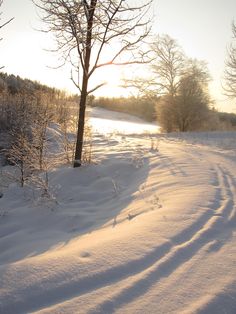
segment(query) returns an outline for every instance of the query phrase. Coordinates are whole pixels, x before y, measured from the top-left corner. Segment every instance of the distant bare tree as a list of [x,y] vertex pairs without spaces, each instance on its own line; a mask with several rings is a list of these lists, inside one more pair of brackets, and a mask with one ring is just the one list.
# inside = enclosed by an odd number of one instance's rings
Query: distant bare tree
[[173,108],[175,115],[176,122],[176,126],[178,131],[183,132],[195,130],[200,130],[203,124],[208,116],[208,109],[209,99],[208,95],[204,90],[199,82],[197,78],[192,75],[188,74],[182,78],[180,82],[179,90],[178,95],[175,100],[175,107]]
[[159,94],[168,94],[172,96],[176,94],[179,84],[180,77],[181,77],[185,69],[185,57],[183,52],[181,48],[178,44],[176,40],[167,35],[162,36],[158,36],[156,41],[151,44],[151,48],[153,52],[155,58],[151,65],[153,74],[154,74]]
[[186,58],[181,48],[178,44],[176,40],[165,34],[166,35],[159,35],[155,37],[150,45],[151,54],[150,59],[150,76],[146,78],[147,77],[138,77],[129,80],[125,80],[125,85],[130,87],[134,87],[143,95],[157,96],[164,95],[170,95],[174,96],[176,94],[180,79],[185,70],[185,62]]
[[146,56],[142,49],[143,40],[148,36],[150,29],[150,20],[145,16],[150,7],[152,0],[125,1],[123,0],[84,0],[80,1],[76,0],[33,0],[36,5],[42,10],[42,19],[48,26],[47,31],[55,33],[57,44],[57,49],[63,54],[65,61],[70,60],[78,71],[78,82],[71,78],[80,91],[80,104],[77,139],[75,153],[74,167],[81,166],[86,104],[87,96],[103,85],[103,82],[89,89],[88,85],[89,81],[95,70],[104,66],[113,65],[124,65],[143,62]]
[[226,95],[230,97],[235,98],[236,96],[236,25],[234,21],[233,20],[232,25],[233,40],[228,50],[228,55],[225,64],[224,80],[224,84],[223,87]]
[[177,90],[174,96],[170,94],[163,97],[157,107],[157,113],[159,122],[164,130],[168,132],[174,131],[187,132],[185,131],[199,130],[207,118],[209,109],[208,105],[210,101],[207,88],[209,77],[205,63],[195,60],[190,59],[186,65],[186,73],[180,78]]

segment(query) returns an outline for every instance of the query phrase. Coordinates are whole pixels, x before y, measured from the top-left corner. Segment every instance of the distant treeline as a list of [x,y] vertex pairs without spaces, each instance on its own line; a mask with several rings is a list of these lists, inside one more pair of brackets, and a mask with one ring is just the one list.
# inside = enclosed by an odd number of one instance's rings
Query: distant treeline
[[219,117],[220,121],[228,123],[233,127],[236,128],[236,114],[232,113],[218,112]]
[[9,75],[5,73],[0,73],[0,132],[15,132],[20,129],[29,129],[32,124],[36,121],[43,111],[47,110],[50,114],[52,119],[59,122],[65,115],[66,106],[69,106],[74,100],[72,96],[68,96],[65,92],[39,83],[28,79],[23,79],[18,76],[13,75]]
[[88,103],[92,106],[96,106],[104,108],[109,110],[127,113],[141,118],[147,121],[152,121],[156,120],[156,113],[155,109],[156,105],[156,101],[154,99],[143,97],[130,97],[126,98],[122,97],[111,98],[105,97],[100,97],[98,98],[91,99],[93,100]]
[[[147,121],[155,121],[159,122],[158,119],[159,118],[157,110],[158,104],[160,102],[161,98],[158,99],[141,97],[130,97],[126,98],[122,97],[116,98],[101,97],[97,98],[90,96],[88,105],[92,106],[96,106],[110,110],[115,111],[127,113],[137,116]],[[206,122],[202,125],[201,129],[205,131],[222,130],[229,130],[236,129],[236,114],[232,113],[219,112],[214,109],[209,109],[207,115]]]
[[1,95],[4,92],[12,95],[25,93],[29,94],[33,94],[39,91],[42,92],[50,94],[55,94],[59,92],[59,90],[47,86],[39,83],[40,82],[30,80],[28,79],[22,79],[21,77],[10,74],[0,72],[0,91]]
[[[79,95],[67,95],[64,91],[44,85],[38,82],[27,79],[23,79],[18,76],[0,73],[0,131],[8,131],[26,128],[36,121],[39,116],[42,115],[42,110],[47,110],[48,119],[60,123],[64,122],[71,108],[77,108]],[[160,115],[158,111],[158,106],[163,97],[148,97],[144,96],[140,97],[115,97],[111,98],[107,97],[100,97],[88,96],[88,105],[101,107],[110,110],[127,113],[141,118],[147,121],[154,121],[161,122]],[[229,130],[236,129],[236,114],[230,113],[219,112],[210,108],[207,112],[206,120],[201,126],[201,130]],[[170,112],[168,118],[173,114]]]

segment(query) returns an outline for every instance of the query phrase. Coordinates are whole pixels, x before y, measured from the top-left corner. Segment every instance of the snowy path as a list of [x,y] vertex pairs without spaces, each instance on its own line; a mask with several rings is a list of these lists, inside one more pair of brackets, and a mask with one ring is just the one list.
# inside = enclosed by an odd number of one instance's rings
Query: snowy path
[[193,144],[170,138],[157,137],[158,150],[151,148],[151,141],[148,135],[117,135],[113,137],[98,134],[95,139],[95,153],[99,163],[82,169],[61,168],[54,172],[51,179],[54,185],[61,183],[57,197],[59,205],[52,210],[33,206],[16,187],[12,187],[1,201],[0,206],[9,209],[8,215],[0,220],[0,283],[0,313],[137,313],[236,313],[236,159],[235,150],[223,150],[218,147],[200,146],[195,139]]

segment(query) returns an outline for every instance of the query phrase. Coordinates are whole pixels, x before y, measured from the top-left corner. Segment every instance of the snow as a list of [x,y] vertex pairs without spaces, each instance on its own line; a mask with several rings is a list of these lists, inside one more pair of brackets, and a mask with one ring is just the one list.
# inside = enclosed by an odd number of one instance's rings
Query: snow
[[153,123],[153,124],[149,123],[145,123],[144,121],[137,117],[132,116],[128,114],[110,111],[100,108],[96,107],[91,110],[90,116],[90,123],[92,124],[94,132],[101,132],[101,129],[103,134],[142,134],[142,133],[151,134],[159,132],[160,127]]
[[[136,118],[96,108],[91,111],[90,123],[94,126],[93,163],[76,169],[62,165],[50,172],[50,182],[53,198],[50,202],[36,197],[31,187],[20,188],[14,183],[4,190],[4,195],[0,200],[0,314],[25,313],[121,313],[236,313],[236,160],[235,133],[196,133],[163,135],[155,133],[156,126],[143,123]],[[58,138],[61,132],[55,127],[50,130],[52,137],[54,128]]]

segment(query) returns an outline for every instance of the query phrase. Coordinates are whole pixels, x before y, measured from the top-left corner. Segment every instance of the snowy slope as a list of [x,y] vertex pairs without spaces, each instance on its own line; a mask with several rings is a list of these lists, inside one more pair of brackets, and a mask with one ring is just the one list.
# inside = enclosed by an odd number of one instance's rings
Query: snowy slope
[[[209,134],[188,134],[188,138],[147,134],[147,124],[143,128],[139,121],[138,135],[130,134],[135,132],[108,132],[105,127],[97,129],[94,139],[94,164],[75,169],[65,166],[54,170],[50,175],[50,181],[56,200],[49,203],[35,201],[29,188],[22,189],[13,184],[5,192],[0,202],[0,313],[8,314],[21,313],[178,313],[236,313],[236,151],[233,142],[234,134],[223,135],[227,138],[222,142],[222,133],[215,135],[214,142],[209,140]],[[119,121],[122,117],[110,112],[99,112],[97,108],[92,118],[103,119],[103,126],[109,125],[111,119]],[[233,145],[228,145],[227,149],[221,144],[227,141]],[[130,119],[126,114],[125,119]]]
[[93,130],[96,132],[101,132],[101,129],[103,134],[141,134],[145,133],[147,134],[151,134],[159,132],[160,127],[153,123],[153,124],[149,123],[145,123],[144,121],[137,117],[129,115],[124,113],[111,111],[97,107],[94,107],[89,113],[90,118],[90,122],[93,126]]

